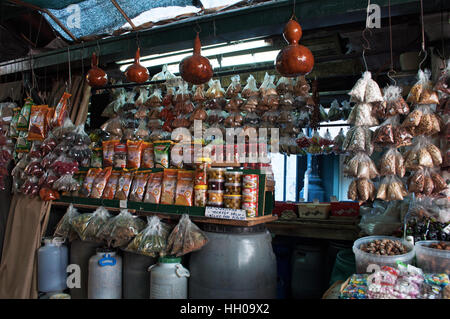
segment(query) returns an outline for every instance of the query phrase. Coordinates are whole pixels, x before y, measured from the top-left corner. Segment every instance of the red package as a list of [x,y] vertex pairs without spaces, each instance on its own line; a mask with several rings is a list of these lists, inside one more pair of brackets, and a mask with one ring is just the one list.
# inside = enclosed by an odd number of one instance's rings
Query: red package
[[68,100],[71,96],[71,94],[66,92],[64,92],[55,109],[51,122],[51,126],[54,127],[58,127],[62,125],[66,116],[68,115],[67,108]]
[[118,140],[112,140],[108,141],[104,141],[102,142],[103,156],[103,165],[104,167],[113,166],[114,154],[114,149],[116,145],[121,141]]
[[92,185],[92,191],[90,195],[91,198],[95,198],[98,199],[102,197],[103,193],[104,190],[108,180],[112,172],[112,167],[108,167],[99,172],[98,174],[95,178],[95,179]]
[[142,149],[143,146],[142,141],[132,141],[128,140],[127,143],[127,168],[133,169],[138,168],[140,168]]
[[47,105],[32,105],[28,130],[28,135],[27,139],[31,141],[37,140],[41,141],[45,139],[46,133],[46,119],[49,109]]
[[59,193],[56,191],[52,190],[48,188],[42,188],[39,192],[39,193],[41,200],[46,201],[55,200],[60,198]]

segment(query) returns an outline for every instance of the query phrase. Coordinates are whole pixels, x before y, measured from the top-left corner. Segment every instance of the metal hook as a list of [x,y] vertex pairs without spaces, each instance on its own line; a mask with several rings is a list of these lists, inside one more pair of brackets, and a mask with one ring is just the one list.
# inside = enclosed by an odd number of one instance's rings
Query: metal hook
[[396,80],[391,76],[396,74],[396,72],[392,69],[388,71],[387,74],[388,78],[392,81],[394,86],[397,85]]
[[365,67],[365,70],[368,71],[368,68],[365,55],[366,50],[370,50],[370,43],[366,37],[365,34],[365,32],[369,32],[369,33],[371,37],[371,30],[367,28],[365,28],[362,32],[362,37],[366,44],[363,43],[362,46],[363,47],[362,56]]
[[424,57],[420,63],[419,65],[419,69],[422,69],[422,65],[425,61],[426,60],[428,55],[427,50],[423,49],[419,52],[419,58],[422,52],[426,53],[425,54]]

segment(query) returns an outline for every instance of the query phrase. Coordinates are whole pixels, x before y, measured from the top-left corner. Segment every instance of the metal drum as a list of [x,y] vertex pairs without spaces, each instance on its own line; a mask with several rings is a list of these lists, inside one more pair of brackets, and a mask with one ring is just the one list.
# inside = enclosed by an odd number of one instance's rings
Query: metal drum
[[189,281],[189,298],[196,299],[235,299],[239,298],[246,299],[261,299],[276,298],[277,286],[277,272],[276,259],[271,245],[272,237],[264,226],[246,227],[238,227],[218,225],[203,225],[204,229],[209,241],[202,249],[191,254],[189,268],[191,275]]
[[148,299],[150,290],[150,273],[148,272],[148,268],[157,262],[156,258],[129,252],[123,251],[123,299]]
[[70,292],[72,299],[87,299],[88,280],[89,258],[96,253],[96,249],[103,245],[99,243],[77,240],[71,241],[70,254],[70,264],[75,264],[80,267],[81,275],[81,288],[71,288]]

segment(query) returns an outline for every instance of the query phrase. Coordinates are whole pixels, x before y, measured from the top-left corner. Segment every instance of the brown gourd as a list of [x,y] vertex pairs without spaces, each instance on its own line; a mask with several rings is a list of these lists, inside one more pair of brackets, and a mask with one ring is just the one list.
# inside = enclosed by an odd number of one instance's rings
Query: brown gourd
[[188,82],[192,84],[199,85],[208,82],[212,78],[213,74],[213,70],[209,60],[205,57],[201,56],[201,44],[198,31],[196,37],[194,41],[194,48],[193,55],[185,58],[180,62],[179,67],[180,74],[183,79]]
[[292,19],[286,24],[283,34],[284,38],[290,44],[281,50],[278,54],[275,62],[277,71],[284,77],[294,77],[307,74],[312,71],[314,64],[314,56],[308,48],[299,44],[298,43],[302,35],[302,29],[298,22]]
[[91,68],[88,72],[86,76],[86,80],[88,84],[92,87],[101,87],[106,85],[108,80],[108,79],[107,75],[105,71],[98,67],[98,59],[95,53],[95,51],[92,55],[91,64]]
[[140,49],[138,46],[135,56],[134,63],[127,68],[125,72],[125,75],[128,81],[138,83],[142,83],[146,82],[149,78],[149,74],[148,69],[140,64]]

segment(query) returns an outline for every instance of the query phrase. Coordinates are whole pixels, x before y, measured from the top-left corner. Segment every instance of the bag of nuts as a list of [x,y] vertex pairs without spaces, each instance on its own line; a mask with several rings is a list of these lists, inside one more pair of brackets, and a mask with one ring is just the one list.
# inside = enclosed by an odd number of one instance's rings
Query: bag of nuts
[[401,94],[401,88],[397,86],[389,86],[384,89],[384,99],[386,103],[385,115],[389,117],[391,116],[395,116],[400,114],[404,115],[408,114],[410,110],[408,105],[403,98]]
[[440,150],[425,137],[421,136],[417,137],[415,142],[410,149],[404,154],[405,162],[405,166],[407,170],[414,171],[426,167],[431,168],[435,166],[440,166],[442,163],[442,156]]
[[380,161],[380,175],[384,176],[391,175],[396,175],[401,178],[406,174],[406,170],[403,157],[398,150],[394,148],[390,148],[382,157]]
[[403,200],[404,196],[408,194],[402,182],[398,177],[394,175],[386,176],[382,181],[378,190],[376,198],[387,201],[399,200]]
[[344,169],[344,173],[348,176],[360,178],[373,179],[379,175],[374,163],[371,158],[364,153],[358,152],[347,164]]
[[378,121],[372,114],[372,106],[368,103],[357,103],[353,108],[347,120],[348,123],[357,126],[375,126],[379,125]]
[[354,201],[360,201],[365,202],[369,200],[372,201],[375,199],[375,192],[376,190],[374,185],[370,180],[363,178],[359,179],[357,179],[353,180],[349,187],[348,192],[348,198]]
[[344,151],[349,152],[356,152],[360,151],[364,152],[370,156],[373,151],[372,136],[373,132],[368,128],[359,126],[355,126],[348,131],[342,147]]
[[415,104],[438,104],[439,100],[437,92],[433,91],[432,84],[430,80],[431,72],[427,68],[425,71],[419,70],[417,76],[418,80],[415,85],[411,89],[407,98],[407,102]]

